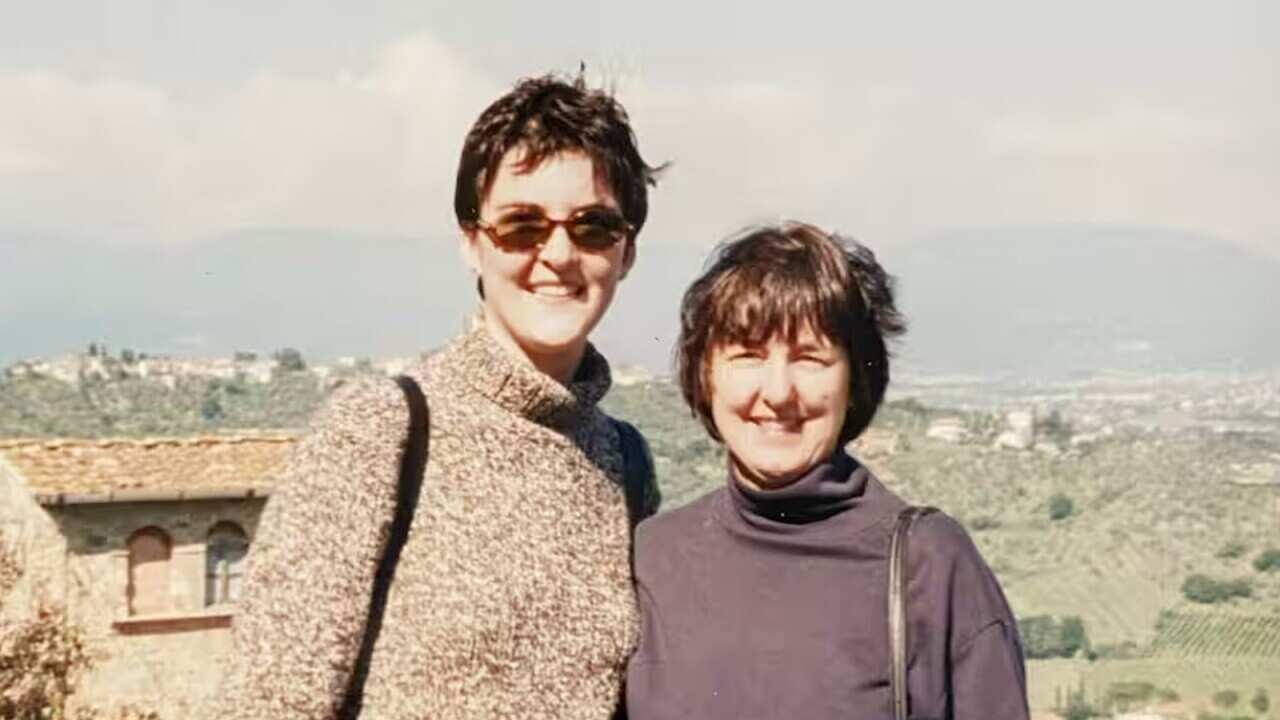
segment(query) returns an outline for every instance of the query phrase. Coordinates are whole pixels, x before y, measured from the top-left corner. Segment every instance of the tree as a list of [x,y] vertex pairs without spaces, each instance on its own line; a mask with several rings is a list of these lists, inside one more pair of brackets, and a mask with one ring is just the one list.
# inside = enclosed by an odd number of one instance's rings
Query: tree
[[1056,646],[1057,634],[1056,624],[1052,616],[1043,615],[1020,618],[1017,622],[1025,654],[1028,659],[1040,659],[1052,657]]
[[1068,616],[1063,618],[1059,631],[1059,652],[1062,657],[1073,657],[1078,651],[1088,651],[1089,643],[1083,621],[1079,616]]
[[1280,548],[1267,548],[1254,559],[1253,565],[1256,570],[1260,572],[1267,572],[1280,569]]
[[276,361],[277,365],[282,371],[289,372],[294,372],[301,371],[306,369],[306,364],[300,351],[294,348],[286,347],[276,352],[273,357]]
[[1064,447],[1069,444],[1072,433],[1072,427],[1062,416],[1058,409],[1054,409],[1043,419],[1036,423],[1036,432],[1060,447]]
[[1023,642],[1024,652],[1028,659],[1039,659],[1061,657],[1073,657],[1078,651],[1088,651],[1089,643],[1082,619],[1077,616],[1069,616],[1062,619],[1047,615],[1040,615],[1018,619],[1019,634]]
[[1050,498],[1048,505],[1050,519],[1055,521],[1065,519],[1074,513],[1074,503],[1069,497],[1061,493],[1057,493]]
[[207,422],[216,422],[224,417],[224,410],[219,399],[216,395],[210,394],[203,401],[200,412],[202,419]]

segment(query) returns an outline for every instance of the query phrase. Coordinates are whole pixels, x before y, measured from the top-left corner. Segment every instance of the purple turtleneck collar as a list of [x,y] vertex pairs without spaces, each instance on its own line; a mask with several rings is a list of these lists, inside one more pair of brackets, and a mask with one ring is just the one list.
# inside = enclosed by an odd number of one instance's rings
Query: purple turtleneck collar
[[728,493],[738,514],[749,522],[757,518],[790,525],[806,524],[826,519],[857,506],[866,489],[868,474],[865,468],[840,447],[827,460],[816,465],[795,481],[782,488],[771,490],[757,490],[745,486],[735,478],[731,468],[728,474]]

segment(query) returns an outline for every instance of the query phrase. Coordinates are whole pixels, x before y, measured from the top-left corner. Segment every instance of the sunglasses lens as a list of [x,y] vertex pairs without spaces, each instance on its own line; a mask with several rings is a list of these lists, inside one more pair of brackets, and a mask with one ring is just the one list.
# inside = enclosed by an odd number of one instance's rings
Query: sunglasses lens
[[621,217],[611,213],[592,213],[576,219],[569,226],[569,231],[573,241],[581,247],[593,250],[606,250],[626,237],[626,227],[625,222]]
[[518,250],[526,250],[534,248],[546,240],[551,231],[552,225],[545,220],[524,219],[500,222],[494,228],[495,239],[499,245],[509,249]]

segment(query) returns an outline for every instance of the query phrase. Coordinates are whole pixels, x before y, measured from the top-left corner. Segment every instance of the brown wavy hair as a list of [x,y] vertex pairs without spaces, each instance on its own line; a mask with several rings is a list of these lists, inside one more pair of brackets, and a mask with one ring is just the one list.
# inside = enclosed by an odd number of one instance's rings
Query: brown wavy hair
[[850,366],[850,407],[841,431],[842,445],[857,437],[872,422],[889,382],[889,353],[887,342],[905,333],[906,323],[894,304],[894,279],[884,270],[869,247],[802,222],[786,222],[776,226],[750,228],[718,246],[703,273],[683,295],[675,362],[683,395],[692,412],[718,442],[722,440],[711,416],[710,350],[727,343],[760,344],[780,335],[791,342],[806,325],[847,350]]

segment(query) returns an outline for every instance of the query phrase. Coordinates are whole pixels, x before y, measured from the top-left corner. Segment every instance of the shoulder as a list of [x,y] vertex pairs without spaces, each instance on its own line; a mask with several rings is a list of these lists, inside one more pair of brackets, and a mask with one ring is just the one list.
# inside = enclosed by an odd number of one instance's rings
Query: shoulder
[[942,510],[934,508],[929,512],[916,519],[912,525],[910,539],[913,548],[936,557],[944,557],[952,560],[981,559],[980,554],[973,542],[972,538],[960,523]]
[[374,443],[390,442],[398,446],[406,431],[408,419],[408,407],[402,390],[393,378],[378,376],[357,379],[340,385],[313,419],[310,427],[311,435],[336,439],[363,440]]
[[964,576],[975,574],[983,576],[992,575],[989,567],[967,530],[955,519],[941,510],[934,509],[915,520],[910,531],[908,548],[909,560],[951,574],[959,573]]
[[308,430],[294,448],[283,477],[282,499],[268,504],[307,505],[321,496],[366,485],[380,488],[389,472],[395,473],[408,430],[409,411],[403,392],[392,378],[379,376],[351,380],[338,387],[312,418]]
[[683,506],[657,514],[643,521],[636,527],[635,548],[637,571],[644,565],[670,562],[682,547],[686,547],[707,531],[709,524],[714,523],[713,510],[715,503],[723,501],[724,488],[710,492]]
[[953,636],[962,641],[994,622],[1009,624],[1013,621],[1008,604],[998,580],[970,535],[957,520],[938,510],[916,520],[909,539],[908,560],[920,568],[930,595],[937,595],[949,612],[954,628]]

